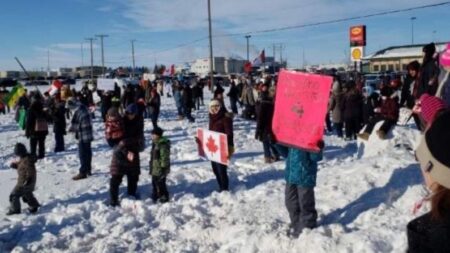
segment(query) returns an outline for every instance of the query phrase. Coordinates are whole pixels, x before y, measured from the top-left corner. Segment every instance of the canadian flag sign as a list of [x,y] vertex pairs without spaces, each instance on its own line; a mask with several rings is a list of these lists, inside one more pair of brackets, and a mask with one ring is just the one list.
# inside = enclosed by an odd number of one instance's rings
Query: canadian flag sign
[[62,87],[62,83],[58,80],[57,79],[53,81],[52,85],[48,90],[49,94],[52,96],[56,94],[61,88]]
[[229,162],[228,157],[228,150],[227,135],[225,134],[207,130],[200,128],[197,129],[198,147],[199,156],[200,156],[208,160],[216,162],[227,166]]

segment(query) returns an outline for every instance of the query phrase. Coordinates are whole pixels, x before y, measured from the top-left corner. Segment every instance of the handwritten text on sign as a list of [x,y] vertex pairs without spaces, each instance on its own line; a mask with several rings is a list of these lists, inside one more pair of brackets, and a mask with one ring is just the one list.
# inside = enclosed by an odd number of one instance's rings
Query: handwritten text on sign
[[313,151],[320,151],[316,144],[323,136],[325,117],[330,93],[331,85],[333,80],[331,77],[283,70],[280,73],[277,86],[274,117],[272,127],[277,141],[284,144],[306,150]]

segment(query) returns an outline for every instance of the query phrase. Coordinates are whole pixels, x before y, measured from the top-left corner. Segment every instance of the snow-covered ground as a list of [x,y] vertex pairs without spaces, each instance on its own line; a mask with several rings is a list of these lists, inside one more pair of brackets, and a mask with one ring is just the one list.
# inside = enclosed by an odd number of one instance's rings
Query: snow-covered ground
[[[150,198],[151,179],[148,173],[149,151],[148,147],[141,155],[142,172],[139,183],[140,200],[131,199],[124,194],[126,181],[121,185],[122,200],[120,209],[107,206],[109,186],[109,168],[111,152],[105,141],[103,132],[104,128],[98,117],[94,122],[95,138],[93,145],[93,176],[85,180],[74,182],[70,178],[78,172],[77,146],[73,135],[66,135],[66,152],[58,154],[52,152],[54,145],[53,135],[49,135],[46,141],[47,157],[37,163],[38,179],[35,195],[42,205],[37,215],[23,214],[12,217],[4,216],[8,205],[8,196],[16,181],[16,171],[9,168],[14,144],[19,141],[28,144],[23,132],[18,130],[12,114],[0,117],[0,252],[233,252],[404,252],[406,248],[406,223],[413,218],[412,207],[422,194],[422,179],[412,153],[404,147],[412,147],[419,133],[404,126],[397,126],[390,140],[382,142],[375,138],[363,146],[353,142],[346,142],[333,136],[326,136],[325,159],[320,163],[316,190],[316,206],[319,213],[319,228],[312,230],[307,230],[296,240],[286,237],[288,217],[284,204],[284,162],[267,165],[263,163],[262,144],[254,139],[254,123],[236,118],[234,123],[236,152],[229,170],[231,191],[227,193],[216,193],[217,185],[209,163],[198,158],[193,137],[197,127],[207,127],[207,116],[205,108],[193,114],[197,119],[194,124],[176,121],[174,101],[164,97],[160,124],[172,142],[172,170],[168,180],[171,202],[166,204],[153,204]],[[145,133],[148,141],[151,128],[150,121],[145,122]]]

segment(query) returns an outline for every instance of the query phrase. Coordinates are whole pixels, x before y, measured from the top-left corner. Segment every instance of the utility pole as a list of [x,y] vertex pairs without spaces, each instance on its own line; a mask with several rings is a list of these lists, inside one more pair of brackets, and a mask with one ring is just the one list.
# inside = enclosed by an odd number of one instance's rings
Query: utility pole
[[105,37],[109,37],[110,36],[103,34],[99,34],[101,35],[97,35],[95,36],[100,38],[101,46],[101,52],[102,68],[102,75],[104,78],[105,74],[104,57],[104,46],[103,41]]
[[133,39],[132,41],[131,39],[132,53],[132,67],[133,65],[132,74],[132,78],[136,77],[135,76],[135,55],[134,42],[137,41]]
[[283,65],[283,51],[285,48],[284,44],[280,43],[279,45],[280,49],[280,61],[282,67]]
[[48,49],[47,56],[48,60],[47,64],[48,62],[47,69],[47,77],[50,77],[50,49]]
[[91,61],[91,84],[93,84],[94,71],[93,68],[93,40],[94,42],[95,38],[86,38],[87,41],[90,41],[90,45]]
[[247,52],[246,50],[247,54],[247,62],[249,62],[249,40],[251,37],[251,35],[246,35],[245,38],[246,38],[247,46]]
[[208,6],[208,14],[209,32],[209,42],[210,60],[210,80],[211,84],[210,88],[212,92],[214,85],[214,80],[213,67],[214,69],[213,62],[213,50],[212,31],[211,12],[211,5],[210,0],[207,0]]
[[411,17],[411,29],[412,41],[412,45],[414,45],[414,21],[418,18],[414,17]]
[[81,42],[81,66],[84,66],[84,55],[83,42]]

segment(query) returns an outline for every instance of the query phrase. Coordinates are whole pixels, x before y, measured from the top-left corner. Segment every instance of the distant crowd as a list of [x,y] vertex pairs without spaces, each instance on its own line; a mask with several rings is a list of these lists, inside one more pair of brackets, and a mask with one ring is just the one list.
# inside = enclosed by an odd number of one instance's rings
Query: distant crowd
[[[171,166],[170,152],[171,144],[169,139],[165,137],[159,121],[163,96],[174,99],[178,120],[186,120],[187,125],[195,121],[191,111],[201,110],[204,105],[204,89],[212,90],[213,99],[207,103],[210,130],[226,134],[228,139],[228,155],[232,156],[234,152],[234,140],[233,119],[240,115],[243,119],[256,121],[255,138],[262,143],[265,163],[272,163],[284,159],[286,163],[285,176],[286,180],[285,201],[291,222],[287,234],[295,239],[305,230],[317,227],[317,212],[315,206],[315,189],[318,167],[325,145],[323,140],[318,141],[319,153],[279,145],[272,130],[276,93],[277,76],[264,75],[256,77],[249,76],[217,82],[212,85],[207,79],[188,78],[183,80],[177,79],[142,80],[139,85],[127,85],[120,88],[118,84],[110,91],[91,89],[86,84],[79,92],[66,85],[54,93],[26,92],[19,99],[15,108],[17,121],[29,140],[29,150],[21,143],[15,144],[14,153],[20,159],[10,165],[19,172],[18,182],[10,196],[11,205],[8,215],[21,213],[20,202],[21,197],[30,207],[30,212],[37,212],[40,205],[33,194],[36,182],[35,160],[45,158],[45,140],[52,124],[55,141],[54,153],[65,152],[65,136],[68,132],[74,134],[77,140],[80,163],[79,173],[72,180],[82,180],[92,175],[92,151],[91,144],[94,139],[92,120],[98,110],[105,125],[105,140],[112,149],[109,205],[120,206],[119,187],[124,176],[128,177],[127,193],[136,199],[140,198],[137,188],[141,171],[139,154],[144,151],[148,142],[144,137],[144,123],[147,118],[152,122],[149,172],[152,178],[152,198],[155,202],[164,203],[170,200],[169,191],[166,182]],[[367,141],[374,130],[380,139],[386,139],[389,133],[399,122],[399,111],[401,107],[409,108],[417,129],[423,132],[422,140],[416,151],[416,156],[431,194],[425,198],[431,202],[431,212],[408,223],[409,252],[450,252],[448,241],[450,237],[450,162],[449,158],[450,128],[450,44],[442,54],[437,53],[433,43],[423,47],[424,57],[422,63],[415,61],[408,64],[406,77],[401,79],[383,79],[377,87],[364,86],[363,79],[341,80],[335,72],[330,73],[334,78],[326,117],[324,121],[327,131],[347,140],[361,139]],[[219,191],[229,191],[228,166],[212,161],[211,166],[218,183]],[[225,106],[225,98],[229,99],[230,109]],[[383,122],[379,128],[375,129],[378,122]],[[10,109],[2,106],[3,113]],[[94,96],[98,96],[100,101],[95,102]]]

